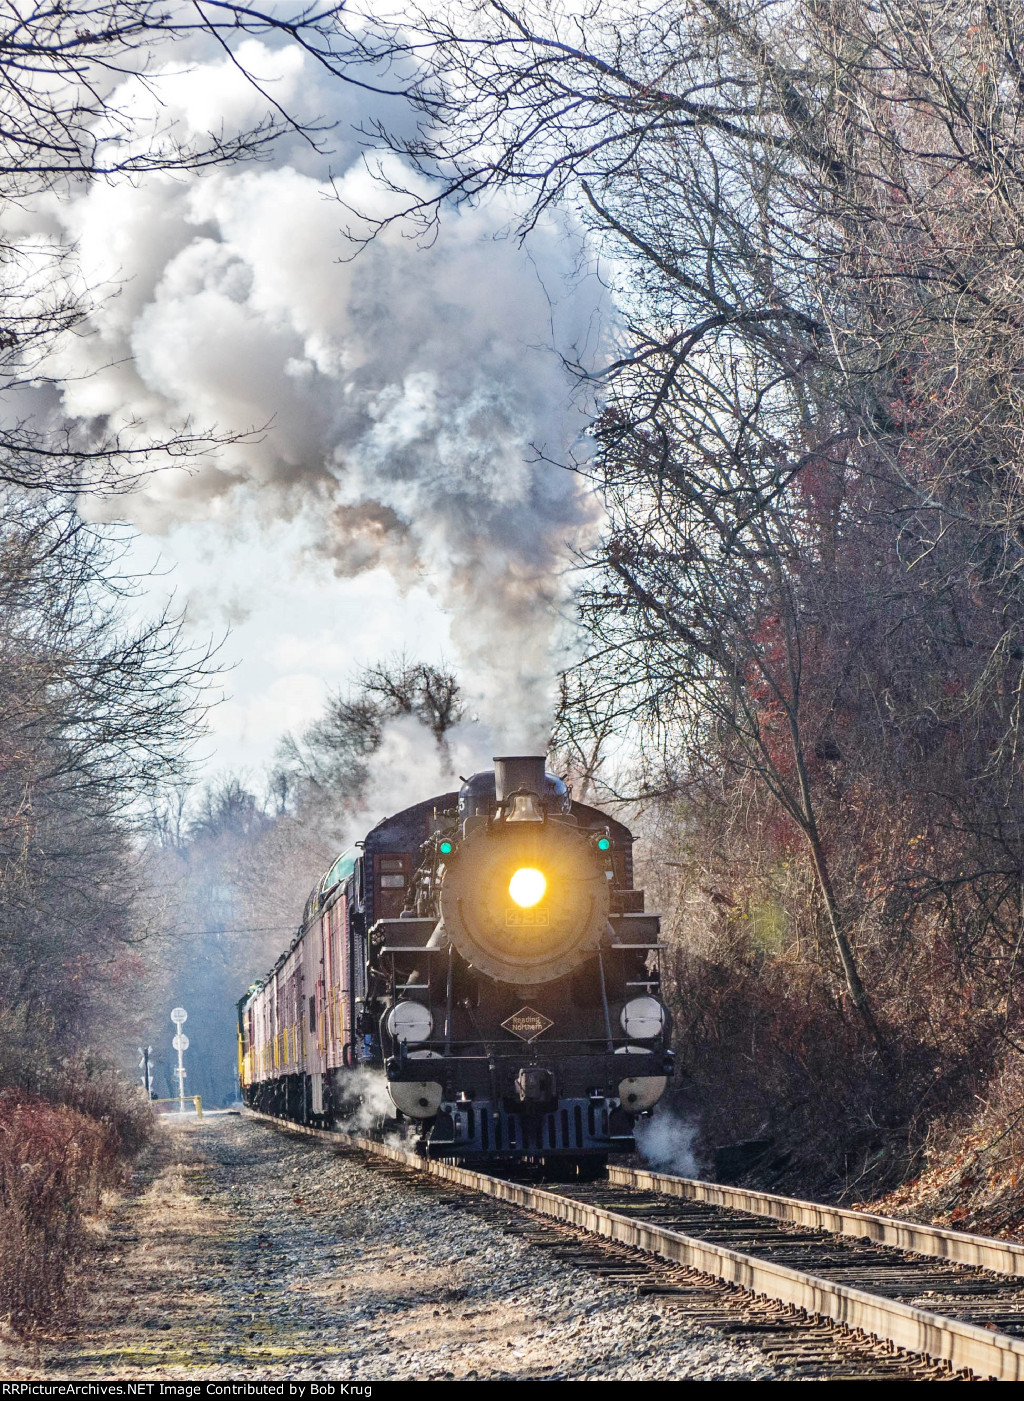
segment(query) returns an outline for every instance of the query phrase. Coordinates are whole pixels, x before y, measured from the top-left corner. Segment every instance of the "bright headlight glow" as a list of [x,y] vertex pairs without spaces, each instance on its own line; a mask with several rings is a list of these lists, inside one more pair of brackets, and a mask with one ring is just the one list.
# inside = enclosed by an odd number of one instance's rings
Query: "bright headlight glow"
[[513,875],[509,883],[509,895],[516,904],[523,908],[529,908],[538,904],[546,892],[547,882],[543,873],[534,868],[519,868]]

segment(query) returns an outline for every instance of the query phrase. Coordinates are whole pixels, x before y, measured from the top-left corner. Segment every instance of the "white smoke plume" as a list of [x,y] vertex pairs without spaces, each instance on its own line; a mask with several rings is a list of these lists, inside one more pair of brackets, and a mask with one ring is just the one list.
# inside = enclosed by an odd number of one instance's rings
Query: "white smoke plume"
[[[39,235],[76,243],[84,285],[114,288],[49,368],[63,383],[63,410],[74,420],[143,425],[148,434],[184,423],[252,436],[180,471],[160,473],[115,508],[146,532],[159,533],[182,521],[215,519],[230,531],[242,504],[260,503],[266,517],[309,517],[311,551],[329,558],[340,579],[382,565],[404,584],[425,580],[450,618],[452,640],[480,712],[501,736],[501,747],[536,752],[547,736],[568,550],[593,528],[596,504],[577,476],[550,462],[565,460],[585,426],[584,404],[572,408],[571,382],[552,346],[572,357],[593,355],[603,297],[597,279],[576,277],[579,246],[570,229],[553,219],[535,232],[528,255],[502,233],[514,212],[497,204],[448,216],[434,245],[426,250],[393,227],[354,256],[341,231],[355,209],[379,219],[397,208],[396,196],[368,175],[352,133],[354,123],[376,115],[339,84],[327,87],[297,50],[268,48],[252,41],[242,56],[283,106],[325,113],[338,122],[335,154],[321,158],[297,141],[280,145],[274,163],[182,179],[153,175],[133,187],[96,185],[69,199],[42,201],[36,209]],[[244,125],[260,116],[260,95],[221,59],[202,61],[158,84],[161,101],[183,136]],[[395,162],[387,172],[397,186],[411,181]],[[121,101],[152,102],[141,85]],[[390,121],[402,121],[401,105],[391,101]]]
[[679,1176],[693,1178],[699,1176],[698,1167],[693,1151],[693,1146],[697,1132],[697,1126],[680,1118],[669,1109],[657,1106],[649,1117],[637,1119],[634,1134],[638,1150],[647,1164],[654,1169]]
[[[335,1119],[334,1126],[337,1131],[357,1136],[362,1135],[372,1136],[394,1147],[409,1147],[406,1137],[393,1126],[396,1115],[395,1107],[387,1091],[387,1082],[383,1071],[366,1068],[344,1070],[338,1083],[346,1099],[346,1110]],[[381,1132],[386,1121],[392,1121],[392,1127],[386,1135]]]
[[383,819],[418,803],[431,796],[460,788],[461,776],[492,767],[492,756],[497,751],[487,728],[472,722],[461,722],[447,732],[445,753],[439,749],[430,731],[414,716],[402,716],[388,722],[384,727],[380,747],[369,757],[365,799],[358,810],[345,816],[341,846],[343,850],[361,839]]

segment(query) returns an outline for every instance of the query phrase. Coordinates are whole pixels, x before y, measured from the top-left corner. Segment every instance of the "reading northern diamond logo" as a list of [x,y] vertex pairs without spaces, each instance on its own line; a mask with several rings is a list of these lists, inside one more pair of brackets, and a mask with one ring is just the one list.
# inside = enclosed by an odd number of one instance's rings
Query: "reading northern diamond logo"
[[553,1025],[553,1021],[529,1006],[525,1006],[502,1023],[502,1027],[526,1041],[531,1041]]

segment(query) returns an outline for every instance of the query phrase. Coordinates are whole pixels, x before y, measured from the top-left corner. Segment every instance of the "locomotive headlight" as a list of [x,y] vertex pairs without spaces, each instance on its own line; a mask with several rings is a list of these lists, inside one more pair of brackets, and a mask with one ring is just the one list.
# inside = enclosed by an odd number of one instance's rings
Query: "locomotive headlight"
[[538,904],[545,894],[547,887],[547,881],[543,873],[535,868],[527,867],[516,870],[511,878],[508,889],[511,899],[522,908],[530,908]]

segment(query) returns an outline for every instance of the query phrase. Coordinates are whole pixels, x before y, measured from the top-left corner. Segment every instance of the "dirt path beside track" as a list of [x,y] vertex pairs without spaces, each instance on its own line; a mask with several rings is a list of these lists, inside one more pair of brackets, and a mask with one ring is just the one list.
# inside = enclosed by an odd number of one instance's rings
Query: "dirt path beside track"
[[561,1262],[487,1222],[385,1176],[358,1160],[231,1114],[165,1125],[129,1189],[100,1223],[94,1270],[75,1335],[8,1352],[0,1365],[6,1378],[171,1380],[180,1379],[604,1379],[780,1380],[786,1377],[755,1349],[726,1339],[636,1296],[632,1290]]

